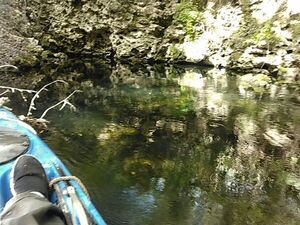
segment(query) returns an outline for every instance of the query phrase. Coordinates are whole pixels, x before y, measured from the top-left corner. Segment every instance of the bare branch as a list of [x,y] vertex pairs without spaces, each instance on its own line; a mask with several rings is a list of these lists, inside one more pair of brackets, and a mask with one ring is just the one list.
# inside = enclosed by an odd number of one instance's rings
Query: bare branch
[[17,67],[13,65],[5,64],[7,65],[2,65],[1,64],[0,69],[10,67],[10,68],[14,68],[14,69],[18,70],[18,67]]
[[69,95],[65,98],[54,105],[46,109],[43,113],[39,119],[32,117],[32,110],[36,110],[35,105],[35,100],[40,97],[39,96],[42,91],[47,91],[47,87],[55,83],[59,82],[64,84],[68,84],[68,83],[62,80],[56,80],[52,82],[45,85],[40,89],[37,91],[27,89],[23,89],[6,86],[0,86],[0,90],[2,89],[4,90],[0,92],[0,107],[4,107],[10,110],[12,110],[3,105],[5,105],[9,102],[9,98],[8,97],[4,97],[6,93],[11,93],[20,92],[21,96],[26,103],[27,99],[25,93],[33,94],[34,92],[34,96],[31,99],[31,101],[28,109],[27,116],[20,116],[19,119],[23,121],[27,122],[36,127],[38,127],[39,128],[37,129],[42,131],[47,130],[47,125],[48,121],[44,118],[49,111],[50,110],[58,106],[60,106],[59,110],[63,109],[67,106],[69,106],[71,110],[76,110],[75,106],[69,102],[69,99],[76,93],[82,91],[76,90],[74,91]]
[[7,90],[6,90],[0,94],[0,96],[1,96],[11,91]]
[[12,92],[10,93],[15,93],[16,91],[20,92],[22,98],[26,103],[27,101],[27,99],[25,95],[24,96],[24,92],[27,93],[31,94],[32,93],[36,93],[36,91],[27,89],[23,89],[11,87],[5,86],[0,86],[0,89],[6,89],[5,91],[0,94],[0,96],[2,96],[6,94],[7,93]]
[[34,102],[38,97],[39,99],[39,95],[44,89],[45,91],[47,87],[55,83],[60,82],[66,84],[68,83],[62,80],[56,80],[52,82],[47,84],[48,85],[43,86],[40,90],[38,90],[31,100],[27,114],[27,117],[32,115],[32,110],[33,110],[37,109],[35,108],[35,104]]
[[43,113],[39,119],[40,120],[44,118],[48,111],[62,104],[62,105],[59,110],[62,110],[66,105],[70,105],[69,106],[72,110],[76,110],[76,107],[69,102],[68,99],[76,93],[82,91],[76,90],[74,91],[68,96],[64,99],[52,106],[46,109]]
[[2,107],[9,102],[9,99],[6,97],[0,97],[0,107]]
[[[23,89],[11,87],[5,86],[0,86],[0,89],[6,89],[5,93],[8,93],[6,92],[11,91],[13,93],[16,91],[18,91],[22,93],[23,92],[32,93],[36,93],[36,91],[27,89]],[[3,93],[5,92],[1,93],[1,95],[5,94]]]

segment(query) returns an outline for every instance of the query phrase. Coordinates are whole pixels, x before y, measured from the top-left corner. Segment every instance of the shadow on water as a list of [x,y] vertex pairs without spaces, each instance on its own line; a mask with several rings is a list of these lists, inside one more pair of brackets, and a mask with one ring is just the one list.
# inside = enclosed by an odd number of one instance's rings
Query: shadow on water
[[[161,65],[152,66],[142,65],[137,66],[117,65],[113,67],[106,65],[96,66],[87,63],[72,66],[66,70],[47,71],[52,77],[66,79],[71,83],[70,88],[83,90],[74,100],[79,110],[73,113],[52,111],[47,117],[52,123],[45,140],[67,164],[73,172],[86,183],[94,201],[109,224],[238,224],[300,224],[300,178],[299,174],[300,116],[300,106],[296,91],[272,85],[267,88],[249,88],[238,74],[227,74],[223,71],[194,68],[179,68]],[[63,95],[64,91],[58,88],[59,95]]]

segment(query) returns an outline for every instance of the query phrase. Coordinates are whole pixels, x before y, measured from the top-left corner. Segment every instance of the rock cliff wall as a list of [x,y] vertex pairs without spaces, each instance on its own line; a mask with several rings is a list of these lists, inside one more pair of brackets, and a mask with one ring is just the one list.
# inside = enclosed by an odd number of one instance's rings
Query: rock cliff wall
[[145,1],[139,0],[124,1],[120,0],[104,1],[105,0],[90,1],[86,0],[70,1],[62,1],[54,0],[40,1],[36,0],[31,2],[28,8],[28,16],[34,28],[33,33],[43,47],[48,50],[55,53],[61,52],[76,55],[99,56],[105,56],[109,58],[124,59],[159,59],[163,60],[167,49],[164,43],[164,32],[170,25],[176,9],[176,0],[170,0],[165,1],[149,0]]
[[41,53],[41,49],[38,45],[38,41],[34,39],[28,34],[29,28],[29,24],[26,15],[26,6],[24,1],[12,0],[0,0],[0,65],[14,62],[18,61],[19,62],[26,60],[27,64],[34,65],[37,61],[36,55],[39,55]]
[[184,60],[197,63],[202,62],[218,67],[223,67],[242,71],[260,73],[267,75],[283,82],[292,83],[299,81],[300,53],[299,49],[300,39],[299,31],[300,25],[300,7],[297,1],[293,0],[241,0],[237,2],[229,2],[225,4],[218,5],[212,1],[208,3],[205,9],[202,12],[195,8],[191,8],[187,11],[187,1],[182,1],[179,5],[186,10],[177,12],[175,15],[184,26],[185,36],[183,42],[174,44],[169,52],[170,57],[174,59],[180,57]]
[[[153,0],[132,0],[128,1],[116,0],[107,1],[101,0],[70,0],[66,1],[50,0],[41,1],[37,0],[27,1],[27,6],[20,0],[15,1],[23,7],[22,16],[26,15],[27,25],[17,25],[13,27],[23,27],[26,31],[26,35],[38,41],[40,48],[33,48],[35,52],[42,52],[39,57],[45,59],[52,57],[64,59],[68,57],[104,57],[109,59],[134,62],[141,61],[185,62],[199,64],[207,64],[219,68],[221,67],[250,72],[260,73],[290,83],[297,82],[300,64],[300,7],[296,0],[224,0],[220,1],[212,0],[167,0],[163,1]],[[19,9],[16,4],[13,9]],[[29,51],[33,50],[29,46]]]

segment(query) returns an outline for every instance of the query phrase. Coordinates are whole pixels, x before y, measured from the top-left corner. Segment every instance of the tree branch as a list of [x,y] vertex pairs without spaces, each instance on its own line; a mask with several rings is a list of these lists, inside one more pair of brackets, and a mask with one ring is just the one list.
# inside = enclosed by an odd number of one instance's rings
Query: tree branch
[[0,96],[1,96],[11,91],[7,90],[6,90],[0,94]]
[[5,86],[0,86],[0,89],[6,89],[5,91],[0,94],[0,96],[2,96],[6,94],[7,93],[12,92],[10,93],[15,93],[15,91],[16,91],[20,92],[21,96],[25,102],[27,102],[27,98],[25,97],[24,92],[26,92],[30,94],[32,93],[36,93],[36,91],[27,89],[23,89],[11,87]]
[[13,65],[5,64],[7,65],[2,65],[1,64],[0,69],[10,67],[10,68],[14,68],[14,69],[18,70],[18,67],[17,67]]
[[76,110],[76,107],[67,100],[76,93],[82,91],[76,90],[74,91],[68,96],[64,99],[52,106],[46,109],[43,113],[39,119],[39,120],[43,119],[48,112],[50,110],[62,104],[62,105],[59,110],[61,110],[67,105],[69,105],[71,109]]
[[[9,90],[13,93],[16,91],[23,92],[32,93],[36,93],[36,91],[27,89],[23,89],[11,87],[5,86],[0,86],[0,89],[6,89],[5,93],[6,91],[7,92]],[[0,94],[3,95],[4,93]]]
[[43,86],[40,90],[38,90],[31,100],[28,110],[27,115],[27,117],[32,115],[32,111],[31,113],[32,110],[36,110],[34,101],[38,98],[39,98],[39,94],[49,86],[55,83],[60,82],[66,84],[68,83],[62,80],[56,80],[52,82],[47,84],[48,85]]

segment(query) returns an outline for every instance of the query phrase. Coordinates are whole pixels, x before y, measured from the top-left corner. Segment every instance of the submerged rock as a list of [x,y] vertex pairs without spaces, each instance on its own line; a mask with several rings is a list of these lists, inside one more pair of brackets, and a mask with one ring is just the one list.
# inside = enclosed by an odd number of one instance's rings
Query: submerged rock
[[256,75],[249,73],[251,74],[247,74],[240,77],[239,85],[240,93],[243,93],[248,90],[255,90],[253,91],[257,93],[261,93],[265,92],[265,90],[269,88],[271,82],[271,78],[267,75],[263,74],[256,74]]
[[266,140],[268,140],[271,145],[283,148],[284,147],[290,146],[292,142],[292,140],[284,134],[280,134],[278,130],[274,129],[269,129],[263,134]]

